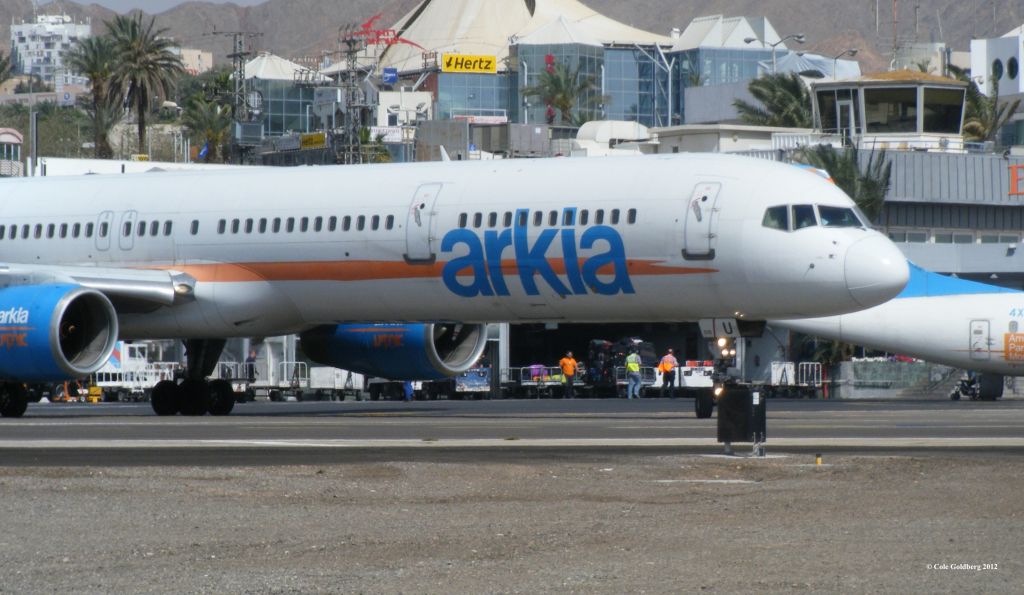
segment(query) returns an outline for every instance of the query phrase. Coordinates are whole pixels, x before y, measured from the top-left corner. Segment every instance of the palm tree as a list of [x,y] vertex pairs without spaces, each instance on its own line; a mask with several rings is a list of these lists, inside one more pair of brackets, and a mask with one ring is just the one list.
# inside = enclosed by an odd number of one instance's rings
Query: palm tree
[[70,52],[65,56],[65,60],[72,70],[89,78],[91,87],[91,107],[87,109],[94,133],[94,151],[97,158],[105,159],[113,157],[113,152],[107,137],[110,129],[117,120],[117,114],[121,102],[120,98],[111,96],[112,88],[110,84],[115,58],[112,40],[105,36],[97,36],[84,39]]
[[815,167],[826,170],[839,188],[852,198],[857,205],[872,222],[878,222],[884,208],[884,201],[891,184],[892,163],[886,159],[885,152],[871,153],[865,166],[861,169],[858,149],[838,149],[825,145],[819,145],[812,148],[804,149],[800,156],[801,160]]
[[556,64],[552,69],[542,72],[538,84],[534,86],[524,88],[522,91],[525,97],[537,96],[547,105],[558,111],[561,123],[575,125],[579,125],[579,118],[574,117],[573,111],[579,102],[581,110],[580,117],[589,119],[593,117],[593,106],[597,100],[592,93],[597,87],[594,77],[582,74],[579,68],[571,71],[564,65]]
[[998,79],[993,78],[993,91],[991,97],[986,97],[979,92],[980,97],[975,102],[973,112],[966,114],[963,129],[965,137],[969,140],[984,142],[994,140],[998,132],[1017,112],[1021,103],[1020,99],[1000,104]]
[[752,80],[747,88],[761,106],[738,99],[732,103],[739,113],[741,121],[754,125],[810,128],[812,124],[811,99],[809,91],[798,74],[794,73],[771,74]]
[[166,97],[178,75],[184,71],[181,59],[169,50],[174,43],[164,36],[166,29],[155,29],[155,17],[144,23],[142,13],[137,13],[133,16],[117,15],[113,21],[107,22],[108,33],[112,39],[117,62],[112,72],[111,81],[112,88],[122,93],[127,104],[134,102],[138,125],[139,151],[146,148],[146,116],[150,108],[150,99]]
[[221,148],[227,141],[230,133],[231,123],[230,108],[220,105],[213,101],[208,101],[201,97],[194,97],[184,112],[182,120],[185,127],[191,131],[193,140],[207,144],[209,151],[204,159],[208,162],[221,162]]

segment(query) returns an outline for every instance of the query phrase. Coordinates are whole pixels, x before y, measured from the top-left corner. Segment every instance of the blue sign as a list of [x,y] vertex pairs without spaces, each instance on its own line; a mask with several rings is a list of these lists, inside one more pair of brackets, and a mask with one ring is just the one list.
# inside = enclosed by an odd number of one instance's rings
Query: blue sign
[[382,75],[382,82],[385,84],[394,84],[398,82],[398,69],[391,67],[384,67]]
[[[463,297],[510,296],[502,260],[506,250],[511,250],[519,280],[525,294],[533,296],[540,295],[537,277],[559,296],[595,294],[603,295],[635,294],[628,271],[622,237],[613,227],[600,225],[588,228],[577,240],[576,228],[544,229],[531,241],[527,224],[530,210],[521,209],[516,212],[516,225],[511,229],[484,231],[482,241],[476,231],[464,228],[451,230],[442,238],[441,253],[452,253],[459,244],[466,246],[466,254],[447,261],[442,271],[442,281],[453,294]],[[562,266],[558,267],[557,259],[549,259],[548,252],[552,245],[561,243]],[[570,217],[574,220],[576,209],[572,208]]]

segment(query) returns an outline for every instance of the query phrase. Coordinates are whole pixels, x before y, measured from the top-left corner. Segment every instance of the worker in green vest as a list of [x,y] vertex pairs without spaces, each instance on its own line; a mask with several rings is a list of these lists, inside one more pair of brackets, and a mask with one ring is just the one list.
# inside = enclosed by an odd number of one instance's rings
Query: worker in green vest
[[625,359],[625,363],[627,378],[627,399],[638,398],[641,384],[641,378],[640,371],[641,361],[640,357],[634,349]]

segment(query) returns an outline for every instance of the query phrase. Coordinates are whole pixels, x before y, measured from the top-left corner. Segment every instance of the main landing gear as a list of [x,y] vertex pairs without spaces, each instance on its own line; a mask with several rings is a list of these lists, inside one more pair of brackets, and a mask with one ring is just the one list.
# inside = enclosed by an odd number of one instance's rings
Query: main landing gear
[[28,391],[24,385],[15,383],[0,384],[0,416],[17,418],[23,416],[27,408],[29,399]]
[[187,363],[185,377],[180,382],[172,380],[161,381],[152,389],[151,404],[155,413],[162,416],[174,415],[178,413],[189,416],[216,415],[229,415],[235,405],[235,395],[230,382],[223,380],[205,380],[214,370],[225,344],[225,340],[185,340]]

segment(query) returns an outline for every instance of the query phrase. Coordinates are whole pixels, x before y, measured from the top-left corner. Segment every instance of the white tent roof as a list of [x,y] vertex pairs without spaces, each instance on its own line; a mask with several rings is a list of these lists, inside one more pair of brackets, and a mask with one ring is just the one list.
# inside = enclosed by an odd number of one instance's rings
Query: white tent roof
[[[611,43],[669,44],[673,41],[667,37],[637,29],[603,16],[576,0],[423,0],[394,26],[401,37],[418,44],[428,51],[494,55],[501,61],[507,57],[509,45],[545,28],[561,18],[576,28],[570,35],[577,35],[588,42]],[[398,68],[401,72],[423,68],[422,49],[405,44],[397,44],[384,51],[381,66]]]
[[[245,68],[246,79],[294,81],[296,72],[308,71],[309,69],[267,52],[261,52],[257,57],[246,63]],[[323,80],[329,80],[325,77],[319,77]]]
[[518,40],[519,45],[541,45],[578,44],[600,47],[604,45],[578,24],[569,21],[561,14],[557,19]]
[[[672,47],[672,51],[682,51],[701,47],[724,48],[767,48],[769,43],[776,43],[780,37],[767,19],[762,17],[757,18],[737,17],[726,18],[722,15],[711,15],[693,19]],[[753,38],[759,41],[748,44],[743,40]],[[786,50],[785,44],[780,44],[777,48]]]
[[[822,76],[836,79],[856,78],[861,76],[860,64],[855,60],[842,59],[838,60],[815,54],[808,54],[788,53],[778,57],[776,61],[777,72],[782,73],[792,72],[801,73],[818,71]],[[760,67],[767,72],[771,70],[771,60],[759,62]],[[834,64],[836,72],[832,72]]]

